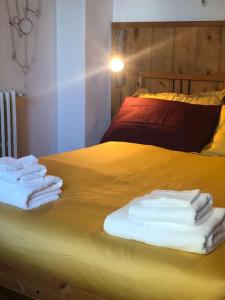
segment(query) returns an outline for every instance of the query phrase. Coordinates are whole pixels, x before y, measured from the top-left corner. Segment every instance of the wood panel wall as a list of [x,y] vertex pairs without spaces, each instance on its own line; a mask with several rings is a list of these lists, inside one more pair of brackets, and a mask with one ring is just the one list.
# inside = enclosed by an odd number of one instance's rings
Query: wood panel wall
[[[217,21],[213,22],[175,22],[131,23],[112,23],[112,54],[117,50],[117,38],[119,30],[124,30],[123,49],[126,63],[124,72],[120,74],[113,74],[112,79],[112,116],[116,113],[124,97],[128,95],[132,95],[137,88],[138,84],[138,72],[162,72],[169,73],[190,74],[225,75],[225,21]],[[143,86],[152,92],[165,92],[172,91],[171,81],[167,79],[146,79]],[[217,90],[223,87],[220,83],[211,81],[194,81],[190,83],[190,93],[212,90]],[[182,87],[182,92],[186,92],[187,88],[184,81]]]

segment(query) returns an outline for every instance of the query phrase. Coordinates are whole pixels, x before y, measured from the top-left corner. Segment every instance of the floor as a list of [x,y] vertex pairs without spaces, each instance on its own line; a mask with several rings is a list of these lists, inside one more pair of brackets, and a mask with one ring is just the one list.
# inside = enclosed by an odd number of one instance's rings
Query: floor
[[0,289],[0,300],[32,300],[26,297],[22,296],[21,296],[15,293],[5,289],[1,288]]

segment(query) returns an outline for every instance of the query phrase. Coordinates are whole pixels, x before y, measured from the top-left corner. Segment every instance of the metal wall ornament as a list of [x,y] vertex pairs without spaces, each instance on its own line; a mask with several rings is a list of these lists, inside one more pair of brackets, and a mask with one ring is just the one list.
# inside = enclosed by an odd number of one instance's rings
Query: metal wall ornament
[[[31,62],[29,60],[29,44],[28,40],[37,25],[35,24],[35,20],[41,16],[41,12],[42,0],[5,0],[7,9],[10,27],[10,32],[12,48],[12,59],[20,66],[23,73],[26,74],[30,70],[30,66]],[[22,60],[18,54],[18,49],[17,44],[23,41],[23,48],[24,56]],[[18,38],[19,42],[17,43]]]
[[201,0],[201,3],[204,8],[208,3],[208,1],[206,0]]

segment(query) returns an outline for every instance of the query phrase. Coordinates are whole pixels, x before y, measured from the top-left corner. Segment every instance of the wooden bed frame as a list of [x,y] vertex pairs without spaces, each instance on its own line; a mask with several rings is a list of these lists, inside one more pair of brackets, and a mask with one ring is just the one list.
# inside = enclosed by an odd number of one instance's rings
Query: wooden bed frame
[[[167,73],[145,72],[139,72],[138,77],[138,86],[139,88],[143,88],[145,87],[144,80],[153,79],[170,80],[170,91],[176,93],[181,93],[190,94],[191,92],[191,85],[193,82],[197,82],[218,83],[218,90],[225,88],[225,75],[213,75],[191,74],[168,73]],[[202,92],[206,91],[203,88]]]
[[[114,76],[112,82],[112,115],[114,115],[118,109],[124,96],[131,95],[139,87],[146,87],[155,92],[170,91],[186,93],[224,88],[225,86],[225,21],[217,21],[213,22],[177,22],[133,23],[112,23],[112,51],[115,51],[116,43],[116,36],[119,30],[125,30],[124,41],[125,56],[134,56],[131,60],[127,59],[126,69],[122,75],[118,75],[119,79]],[[32,273],[26,270],[19,269],[14,266],[7,265],[0,263],[0,285],[16,292],[27,296],[34,299],[45,300],[79,299],[80,300],[103,300],[103,298],[93,295],[88,291],[84,291],[66,282],[62,282],[54,278],[50,278],[37,273]],[[153,49],[157,42],[160,46],[156,49]],[[179,51],[176,51],[176,46],[180,45]],[[142,50],[142,56],[138,55]],[[182,31],[183,35],[179,35]]]
[[125,58],[125,68],[123,73],[113,74],[112,79],[112,117],[116,114],[125,96],[130,96],[140,87],[144,87],[151,92],[177,92],[186,94],[214,90],[219,90],[225,86],[224,82],[225,70],[225,21],[213,21],[209,22],[151,22],[129,23],[113,23],[112,28],[112,52],[118,53]]
[[19,269],[14,266],[8,266],[10,265],[0,263],[0,285],[21,295],[27,296],[32,299],[43,300],[106,300],[106,299],[92,294],[88,291],[82,290],[70,284],[71,283],[62,282],[54,278],[47,277],[39,274],[30,272],[24,269]]

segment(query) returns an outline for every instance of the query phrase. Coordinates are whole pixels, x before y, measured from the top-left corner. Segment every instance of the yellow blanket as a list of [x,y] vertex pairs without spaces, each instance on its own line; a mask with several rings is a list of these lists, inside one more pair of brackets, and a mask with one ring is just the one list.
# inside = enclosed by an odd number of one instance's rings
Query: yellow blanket
[[123,299],[166,299],[219,300],[225,299],[225,243],[209,255],[205,256],[151,246],[133,241],[124,240],[109,236],[103,231],[103,221],[107,214],[124,205],[133,198],[155,189],[192,189],[199,188],[214,195],[215,206],[225,207],[225,157],[211,157],[172,151],[156,147],[135,144],[110,142],[105,144],[73,152],[50,156],[40,161],[47,166],[49,173],[64,178],[63,194],[59,201],[30,212],[26,212],[15,208],[0,204],[0,262],[11,264],[45,275],[50,275],[64,282],[69,282],[82,289],[89,290],[96,294],[106,298],[118,300]]

